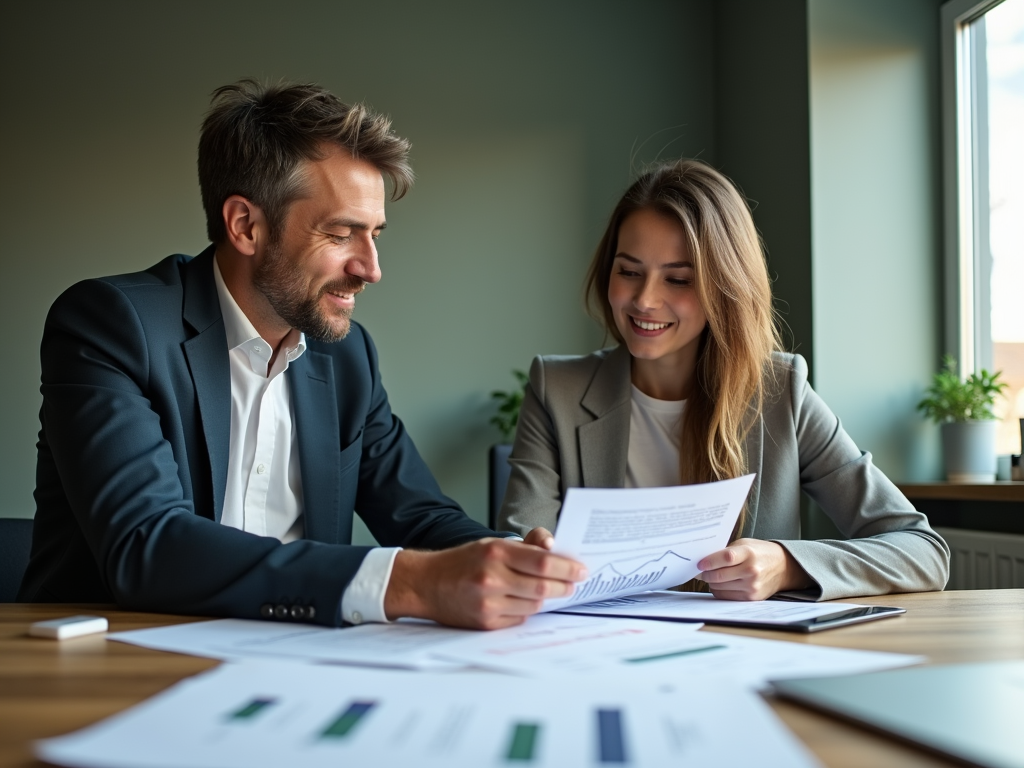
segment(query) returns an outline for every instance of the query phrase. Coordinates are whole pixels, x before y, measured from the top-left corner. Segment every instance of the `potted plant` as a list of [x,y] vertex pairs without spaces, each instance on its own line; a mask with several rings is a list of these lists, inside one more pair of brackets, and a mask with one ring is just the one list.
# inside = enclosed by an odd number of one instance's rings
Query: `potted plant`
[[996,457],[995,450],[997,422],[991,408],[1007,384],[999,381],[1000,371],[993,374],[984,369],[963,379],[958,375],[954,358],[947,354],[943,359],[943,368],[933,376],[932,384],[916,407],[941,426],[945,472],[947,481],[957,483],[992,482],[996,475]]
[[489,458],[489,524],[493,529],[502,502],[510,471],[508,463],[520,411],[528,378],[527,374],[520,370],[511,371],[518,382],[518,387],[509,391],[495,390],[491,392],[491,397],[497,404],[497,413],[490,419],[490,423],[496,426],[502,435],[502,442],[491,447]]

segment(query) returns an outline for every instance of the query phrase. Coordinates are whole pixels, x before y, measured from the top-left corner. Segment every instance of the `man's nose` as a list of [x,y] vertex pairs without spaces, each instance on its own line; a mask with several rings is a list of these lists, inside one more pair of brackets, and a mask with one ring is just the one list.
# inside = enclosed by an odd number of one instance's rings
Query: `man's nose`
[[346,272],[361,279],[367,283],[377,283],[381,278],[381,274],[375,242],[371,237],[367,237],[365,241],[361,242],[359,250],[346,264]]

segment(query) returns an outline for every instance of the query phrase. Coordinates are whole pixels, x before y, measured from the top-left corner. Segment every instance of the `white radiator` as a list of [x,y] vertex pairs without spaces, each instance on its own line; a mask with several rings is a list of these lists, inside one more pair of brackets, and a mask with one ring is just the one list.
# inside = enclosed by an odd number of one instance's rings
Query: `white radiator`
[[946,590],[1010,588],[1024,588],[1024,535],[995,533],[936,527],[936,531],[947,541],[951,551],[950,578]]

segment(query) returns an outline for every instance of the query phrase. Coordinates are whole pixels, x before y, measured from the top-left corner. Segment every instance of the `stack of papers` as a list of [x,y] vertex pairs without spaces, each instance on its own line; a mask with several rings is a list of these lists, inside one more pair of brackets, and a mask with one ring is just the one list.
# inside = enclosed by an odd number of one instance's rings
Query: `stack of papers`
[[746,627],[755,627],[810,632],[902,614],[906,610],[896,607],[874,606],[847,603],[814,603],[777,600],[741,602],[715,599],[712,594],[668,591],[654,591],[565,608],[560,612],[581,615],[675,621],[690,621]]

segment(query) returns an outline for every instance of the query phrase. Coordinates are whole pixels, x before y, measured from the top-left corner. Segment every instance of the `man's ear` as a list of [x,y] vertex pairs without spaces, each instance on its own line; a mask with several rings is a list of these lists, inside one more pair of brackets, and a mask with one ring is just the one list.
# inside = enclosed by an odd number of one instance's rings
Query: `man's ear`
[[227,240],[234,249],[244,255],[250,256],[255,255],[258,247],[266,237],[267,229],[266,219],[261,209],[246,198],[239,195],[232,195],[225,200],[222,207],[222,214],[225,224]]

